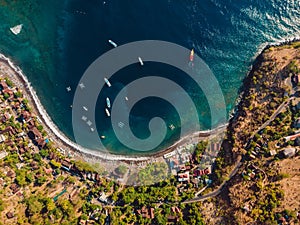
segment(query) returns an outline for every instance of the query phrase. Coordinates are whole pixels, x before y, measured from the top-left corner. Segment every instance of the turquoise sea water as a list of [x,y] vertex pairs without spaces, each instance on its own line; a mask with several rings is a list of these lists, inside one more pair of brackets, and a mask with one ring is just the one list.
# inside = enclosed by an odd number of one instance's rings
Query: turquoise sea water
[[[151,39],[169,41],[179,44],[189,49],[194,48],[196,53],[208,64],[217,78],[223,91],[228,113],[234,106],[241,83],[260,48],[268,42],[277,42],[284,39],[300,36],[300,1],[289,0],[285,1],[275,0],[260,1],[256,0],[232,1],[226,0],[188,0],[180,1],[170,0],[166,1],[110,0],[103,1],[95,0],[54,0],[50,1],[42,0],[14,1],[0,0],[0,51],[13,59],[18,64],[28,77],[52,119],[67,136],[73,138],[72,129],[71,106],[74,92],[67,92],[66,87],[70,85],[74,91],[82,75],[89,65],[98,57],[112,48],[106,41],[111,38],[120,45],[134,41]],[[181,72],[167,66],[155,64],[150,64],[141,71],[129,66],[118,72],[112,79],[115,89],[102,91],[99,97],[96,111],[97,117],[97,126],[99,133],[108,136],[104,143],[113,153],[129,154],[134,152],[126,148],[117,140],[101,106],[107,94],[113,99],[121,88],[131,81],[145,74],[149,75],[154,74],[175,75],[175,81],[181,84],[196,104],[202,129],[210,129],[210,114],[206,99],[202,92],[191,83]],[[168,123],[173,123],[178,128],[173,131],[169,130],[164,142],[153,151],[159,150],[171,144],[179,138],[180,126],[178,115],[173,107],[163,100],[155,99],[144,99],[138,105],[134,107],[130,115],[132,132],[139,138],[146,138],[149,134],[148,125],[149,119],[155,116],[161,116]],[[24,28],[18,36],[12,34],[8,28],[22,23]],[[188,115],[185,122],[189,124]]]

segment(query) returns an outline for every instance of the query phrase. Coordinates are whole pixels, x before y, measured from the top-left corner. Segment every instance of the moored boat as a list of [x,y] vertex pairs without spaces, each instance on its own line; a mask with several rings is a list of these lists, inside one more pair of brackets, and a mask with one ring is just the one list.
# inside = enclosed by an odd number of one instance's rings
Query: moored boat
[[111,87],[111,84],[107,78],[104,78],[104,80],[107,86],[110,87]]
[[108,40],[108,41],[112,46],[116,48],[118,45],[114,42],[112,40]]
[[144,64],[141,58],[142,57],[138,57],[139,63],[140,61],[141,66],[145,65]]
[[105,110],[106,114],[109,118],[110,117],[110,113],[108,109],[106,107]]
[[193,62],[194,58],[194,49],[192,49],[190,53],[190,62]]
[[23,25],[24,24],[21,24],[17,25],[13,27],[10,28],[11,32],[16,35],[17,35],[21,32]]
[[111,106],[110,100],[107,96],[106,100],[106,104],[109,109]]

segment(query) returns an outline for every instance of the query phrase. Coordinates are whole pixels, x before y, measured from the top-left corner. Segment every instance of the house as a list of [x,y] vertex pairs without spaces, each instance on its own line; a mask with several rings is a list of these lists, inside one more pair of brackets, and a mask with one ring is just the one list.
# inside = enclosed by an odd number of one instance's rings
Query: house
[[176,206],[172,207],[171,206],[171,211],[176,214],[179,213],[181,213],[181,210]]
[[10,170],[6,173],[6,176],[11,178],[15,178],[16,175],[14,171]]
[[0,160],[6,157],[8,154],[6,151],[1,151],[0,154]]
[[178,181],[180,182],[189,181],[190,177],[189,176],[189,171],[185,171],[187,172],[179,173],[178,173],[177,177],[178,175]]
[[154,219],[154,208],[148,208],[144,206],[141,210],[137,210],[137,214],[142,216],[143,218]]
[[0,143],[1,143],[6,140],[5,136],[2,134],[0,134]]
[[294,148],[288,148],[284,149],[283,153],[286,158],[293,157],[296,153],[296,149]]
[[205,168],[207,169],[202,170],[196,169],[198,170],[194,170],[194,177],[197,177],[210,174],[211,172],[211,168],[209,167]]
[[8,127],[1,131],[0,130],[0,134],[9,133],[11,135],[15,134],[15,130],[10,126],[8,126]]
[[1,80],[0,84],[0,88],[1,90],[8,89],[8,87],[7,83],[3,80]]
[[36,161],[32,161],[30,164],[32,170],[36,170],[39,169],[38,163]]
[[44,169],[46,174],[51,174],[53,172],[52,168],[46,168]]
[[14,217],[14,213],[12,212],[8,212],[7,214],[6,212],[6,216],[9,220],[10,219]]
[[41,149],[42,148],[46,145],[46,144],[45,140],[44,140],[42,135],[39,130],[35,127],[34,127],[30,129],[28,133],[29,138],[33,141],[33,143]]
[[168,218],[168,223],[177,223],[179,221],[179,217],[177,216],[170,216],[172,215],[168,216],[167,220]]
[[3,95],[4,94],[8,94],[9,95],[9,99],[10,101],[13,97],[13,91],[7,88],[7,89],[2,90]]
[[10,187],[11,191],[12,189],[13,194],[14,194],[19,191],[19,188],[17,184],[13,183]]
[[108,201],[107,197],[103,191],[100,195],[101,196],[97,199],[100,201],[106,204],[108,203]]
[[65,159],[61,162],[61,166],[63,170],[64,169],[68,171],[70,171],[70,170],[72,166],[71,162],[67,159]]
[[43,137],[39,130],[35,127],[34,127],[28,132],[28,136],[33,140],[37,140],[43,138]]
[[276,153],[276,150],[270,150],[270,155],[272,156],[276,155],[277,151]]
[[221,144],[219,143],[211,143],[210,147],[210,151],[212,152],[216,152],[216,153],[220,150],[221,146]]

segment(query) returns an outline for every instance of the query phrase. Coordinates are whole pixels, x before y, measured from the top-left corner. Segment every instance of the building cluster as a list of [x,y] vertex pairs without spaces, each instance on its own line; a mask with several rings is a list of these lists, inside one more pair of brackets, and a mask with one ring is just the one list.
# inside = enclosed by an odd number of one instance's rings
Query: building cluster
[[170,169],[171,173],[176,176],[179,183],[178,187],[180,193],[189,186],[187,184],[192,183],[193,187],[198,188],[200,183],[208,185],[213,181],[208,177],[212,172],[212,168],[216,157],[221,147],[220,143],[211,142],[201,156],[201,160],[200,164],[195,160],[195,156],[193,153],[196,147],[196,144],[189,145],[184,148],[177,149],[177,150],[170,153],[164,155],[164,158],[168,164]]

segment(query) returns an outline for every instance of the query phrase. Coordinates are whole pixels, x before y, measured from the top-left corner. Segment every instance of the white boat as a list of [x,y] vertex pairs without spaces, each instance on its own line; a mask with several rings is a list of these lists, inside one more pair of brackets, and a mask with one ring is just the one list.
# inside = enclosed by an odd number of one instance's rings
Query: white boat
[[107,78],[104,78],[104,80],[108,87],[111,87],[111,84]]
[[99,137],[102,139],[103,139],[107,138],[103,135]]
[[126,95],[125,100],[128,101],[128,97]]
[[81,89],[85,88],[85,85],[82,83],[79,84],[79,85]]
[[88,108],[85,106],[83,106],[83,109],[86,111],[88,111]]
[[10,29],[13,34],[17,35],[21,32],[23,25],[24,24],[20,24],[18,25],[17,25],[11,28]]
[[65,88],[67,89],[66,90],[69,92],[71,91],[71,87],[69,86]]
[[89,119],[87,122],[88,127],[89,126],[93,125],[92,124],[92,123]]
[[106,101],[107,107],[110,108],[111,106],[110,100],[107,96]]
[[176,127],[172,124],[170,124],[169,127],[171,130],[174,130],[175,128]]
[[82,116],[81,120],[82,119],[84,121],[88,120],[87,119],[87,117],[86,116]]
[[105,111],[108,117],[110,117],[110,113],[108,109],[106,108],[105,107]]
[[116,48],[118,45],[114,42],[112,40],[108,40],[108,41],[112,46]]
[[92,132],[94,132],[94,128],[90,128]]
[[142,57],[138,57],[139,63],[140,61],[141,66],[145,65],[144,64],[141,58]]

